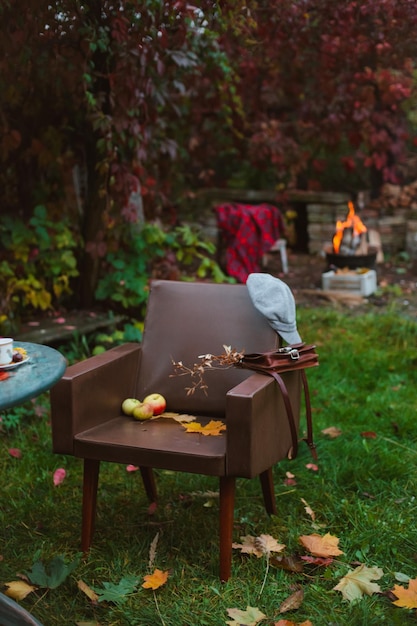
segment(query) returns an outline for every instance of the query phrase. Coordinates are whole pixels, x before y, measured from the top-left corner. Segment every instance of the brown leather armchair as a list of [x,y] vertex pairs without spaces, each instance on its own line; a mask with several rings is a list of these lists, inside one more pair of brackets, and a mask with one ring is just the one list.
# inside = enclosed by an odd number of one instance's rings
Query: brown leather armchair
[[[233,520],[236,477],[260,477],[265,507],[269,514],[276,513],[272,466],[286,457],[293,444],[281,393],[273,378],[237,368],[208,371],[204,377],[208,387],[207,396],[200,390],[189,396],[184,388],[191,382],[182,376],[173,376],[173,359],[192,366],[203,353],[222,354],[224,345],[247,352],[270,350],[278,346],[278,335],[252,304],[246,286],[168,281],[152,281],[142,344],[128,343],[69,367],[61,380],[51,391],[53,449],[55,453],[72,455],[84,459],[84,474],[82,516],[82,550],[87,551],[91,544],[94,527],[100,461],[134,464],[140,467],[146,494],[151,501],[156,501],[157,495],[152,468],[156,468],[218,476],[220,485],[220,579],[226,582],[231,573]],[[142,398],[153,392],[161,393],[167,399],[167,410],[194,415],[202,424],[214,418],[225,421],[227,430],[215,437],[189,433],[176,421],[165,419],[141,422],[121,414],[121,402],[128,397]],[[298,428],[301,388],[299,371],[284,374]]]

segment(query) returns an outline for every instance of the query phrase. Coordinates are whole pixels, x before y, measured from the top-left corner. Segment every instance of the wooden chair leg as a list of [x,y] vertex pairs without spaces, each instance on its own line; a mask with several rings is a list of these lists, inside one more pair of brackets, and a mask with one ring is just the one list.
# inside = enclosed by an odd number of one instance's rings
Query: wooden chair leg
[[158,498],[157,495],[157,490],[154,475],[152,468],[140,466],[140,470],[142,479],[146,494],[150,502],[156,502]]
[[220,478],[220,567],[220,578],[222,582],[226,582],[230,577],[231,573],[232,551],[234,512],[236,478],[224,476]]
[[269,515],[276,515],[277,511],[276,506],[276,502],[274,488],[273,475],[272,468],[268,469],[260,474],[260,480],[263,494],[264,502],[266,510]]
[[94,531],[96,512],[97,491],[100,465],[100,461],[89,459],[84,459],[83,497],[82,510],[82,529],[81,548],[84,553],[88,551],[91,545]]

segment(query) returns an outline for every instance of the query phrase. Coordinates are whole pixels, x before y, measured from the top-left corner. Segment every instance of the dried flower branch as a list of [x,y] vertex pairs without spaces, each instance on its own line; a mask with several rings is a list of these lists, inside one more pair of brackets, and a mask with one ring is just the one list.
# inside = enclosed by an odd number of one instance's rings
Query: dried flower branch
[[206,354],[198,356],[199,362],[195,363],[190,367],[184,365],[182,361],[172,361],[175,373],[170,376],[190,376],[192,380],[192,385],[185,388],[188,395],[192,395],[197,389],[201,389],[206,395],[208,387],[204,380],[204,376],[207,370],[227,369],[239,362],[243,358],[243,353],[231,348],[231,346],[223,345],[224,353],[218,355]]

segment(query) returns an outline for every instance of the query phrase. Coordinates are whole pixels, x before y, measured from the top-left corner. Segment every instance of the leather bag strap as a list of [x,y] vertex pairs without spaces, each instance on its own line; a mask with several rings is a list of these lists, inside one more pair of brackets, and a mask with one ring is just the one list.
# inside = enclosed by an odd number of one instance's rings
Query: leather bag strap
[[[294,459],[298,453],[298,436],[291,402],[286,385],[282,377],[276,372],[271,370],[267,372],[265,369],[264,373],[272,376],[276,381],[280,388],[285,406],[291,435],[292,441],[292,448],[290,451],[289,458]],[[301,370],[301,378],[304,392],[306,413],[307,431],[307,435],[304,439],[309,447],[314,460],[318,460],[316,448],[313,437],[312,418],[309,388],[306,374],[304,370]]]

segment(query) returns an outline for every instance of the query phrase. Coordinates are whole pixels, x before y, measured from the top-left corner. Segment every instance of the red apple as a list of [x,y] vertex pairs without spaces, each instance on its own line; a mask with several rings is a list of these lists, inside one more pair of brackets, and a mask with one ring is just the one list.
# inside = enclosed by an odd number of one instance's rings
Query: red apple
[[159,415],[165,411],[166,407],[166,400],[161,394],[157,393],[152,393],[145,397],[143,401],[144,403],[148,403],[152,405],[153,409],[153,415]]
[[146,420],[151,418],[154,414],[153,408],[151,404],[146,402],[140,403],[134,408],[132,414],[135,419],[142,421]]
[[136,408],[139,404],[140,406],[140,402],[138,399],[132,398],[127,398],[123,401],[122,406],[122,412],[126,415],[132,415],[133,413],[134,408]]

